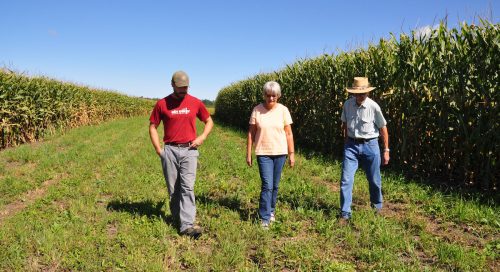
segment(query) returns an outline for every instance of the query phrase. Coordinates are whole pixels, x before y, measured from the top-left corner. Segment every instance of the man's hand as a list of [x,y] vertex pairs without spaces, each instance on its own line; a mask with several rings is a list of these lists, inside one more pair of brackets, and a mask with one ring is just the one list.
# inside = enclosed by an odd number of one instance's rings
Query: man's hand
[[390,151],[384,151],[383,156],[382,165],[386,165],[388,164],[390,159],[389,152]]
[[191,146],[189,147],[193,147],[196,148],[202,145],[204,141],[206,138],[202,135],[201,135],[196,138],[196,139],[191,142]]
[[389,162],[390,157],[389,154],[389,139],[388,130],[386,126],[385,126],[380,129],[381,136],[382,134],[383,146],[384,147],[383,152],[384,152],[382,156],[382,165],[387,165]]
[[246,160],[247,164],[247,165],[251,167],[252,165],[252,156],[251,154],[247,154]]
[[190,147],[195,148],[201,146],[206,139],[213,127],[213,121],[211,117],[208,117],[208,119],[204,121],[205,125],[203,133],[196,138],[196,139],[192,141]]

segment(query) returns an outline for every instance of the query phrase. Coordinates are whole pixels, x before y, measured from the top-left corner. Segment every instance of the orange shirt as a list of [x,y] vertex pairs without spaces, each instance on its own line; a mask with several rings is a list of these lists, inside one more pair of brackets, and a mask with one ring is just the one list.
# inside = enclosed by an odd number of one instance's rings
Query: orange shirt
[[256,125],[255,146],[255,151],[256,155],[284,155],[288,154],[288,149],[285,130],[284,127],[293,123],[290,113],[287,107],[279,103],[272,109],[267,111],[263,104],[259,104],[254,108],[250,118],[249,124]]

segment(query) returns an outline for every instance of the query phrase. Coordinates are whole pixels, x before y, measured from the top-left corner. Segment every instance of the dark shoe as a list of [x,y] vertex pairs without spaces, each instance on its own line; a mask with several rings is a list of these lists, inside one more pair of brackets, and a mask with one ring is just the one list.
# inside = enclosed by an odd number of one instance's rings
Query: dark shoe
[[192,227],[191,227],[185,230],[180,233],[182,235],[187,236],[196,240],[202,235],[203,231],[200,227],[196,226]]

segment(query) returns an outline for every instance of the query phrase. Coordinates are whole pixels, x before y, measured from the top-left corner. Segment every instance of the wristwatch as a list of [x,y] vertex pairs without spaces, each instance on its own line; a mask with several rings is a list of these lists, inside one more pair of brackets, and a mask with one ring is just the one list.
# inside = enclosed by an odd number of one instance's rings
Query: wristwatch
[[385,152],[390,152],[390,149],[389,148],[385,148],[384,151]]

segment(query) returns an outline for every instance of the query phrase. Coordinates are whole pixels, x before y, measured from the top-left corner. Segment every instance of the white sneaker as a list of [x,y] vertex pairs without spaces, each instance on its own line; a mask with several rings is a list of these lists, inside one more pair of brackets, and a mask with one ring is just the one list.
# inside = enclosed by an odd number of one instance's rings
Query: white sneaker
[[261,221],[261,226],[264,230],[268,230],[269,228],[270,223],[269,222]]
[[276,221],[275,216],[275,214],[273,213],[271,213],[270,220],[270,222],[275,222]]

